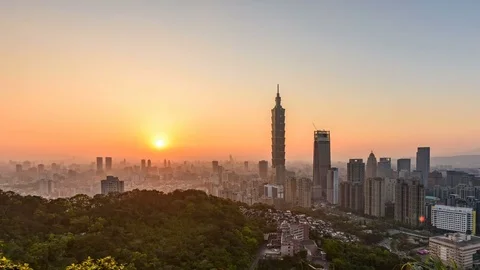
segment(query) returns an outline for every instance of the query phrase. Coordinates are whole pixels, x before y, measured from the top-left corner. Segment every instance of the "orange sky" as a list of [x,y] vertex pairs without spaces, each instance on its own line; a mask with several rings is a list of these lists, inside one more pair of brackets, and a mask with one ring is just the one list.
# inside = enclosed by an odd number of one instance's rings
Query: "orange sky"
[[[477,100],[480,96],[475,76],[460,72],[455,66],[446,71],[448,59],[437,58],[443,69],[428,66],[413,54],[410,59],[393,51],[371,51],[360,46],[349,47],[337,39],[313,40],[295,20],[288,24],[292,28],[288,33],[267,21],[258,21],[260,26],[252,28],[248,21],[232,19],[215,14],[203,13],[187,9],[181,22],[159,6],[150,14],[138,14],[120,6],[115,14],[86,5],[81,7],[36,5],[33,1],[30,6],[3,7],[0,19],[0,31],[4,36],[0,45],[0,121],[0,159],[39,157],[77,156],[92,159],[96,156],[163,159],[224,159],[230,154],[245,159],[270,159],[270,110],[274,105],[276,86],[279,82],[287,123],[287,159],[310,159],[312,155],[313,133],[312,121],[320,129],[332,130],[332,159],[366,158],[372,149],[378,156],[407,157],[414,156],[418,145],[432,146],[432,156],[459,153],[479,148],[480,134]],[[170,145],[160,152],[151,147],[155,136],[166,137]],[[273,9],[271,15],[280,11]]]

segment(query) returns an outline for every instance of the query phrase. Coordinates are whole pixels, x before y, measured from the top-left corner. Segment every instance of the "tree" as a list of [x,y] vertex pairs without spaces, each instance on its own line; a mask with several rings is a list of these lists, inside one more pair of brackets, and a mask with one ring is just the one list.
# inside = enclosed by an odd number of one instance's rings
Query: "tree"
[[[130,265],[141,270],[168,269],[172,270],[183,269],[243,269],[248,268],[258,249],[268,224],[264,218],[257,216],[250,217],[241,213],[239,205],[231,201],[211,196],[197,190],[177,191],[167,194],[156,191],[136,190],[119,194],[99,195],[92,198],[84,195],[67,198],[48,200],[34,196],[21,196],[12,192],[4,192],[0,190],[0,238],[4,241],[0,247],[1,254],[13,261],[28,263],[34,270],[64,270],[67,266],[74,270],[89,264],[109,263],[113,257],[118,264],[117,269],[132,269]],[[98,261],[91,259],[79,264],[90,256],[92,258],[111,258]]]
[[0,259],[0,269],[9,270],[34,270],[27,265],[29,264],[17,264],[8,259],[4,257],[3,257],[1,258]]
[[126,269],[124,265],[119,265],[114,259],[110,257],[106,257],[101,259],[93,260],[92,258],[88,257],[89,258],[80,264],[71,264],[73,265],[67,267],[66,270],[122,270]]
[[452,260],[449,265],[444,264],[439,257],[430,257],[424,262],[409,262],[404,264],[401,268],[401,270],[458,270],[460,269],[456,262]]

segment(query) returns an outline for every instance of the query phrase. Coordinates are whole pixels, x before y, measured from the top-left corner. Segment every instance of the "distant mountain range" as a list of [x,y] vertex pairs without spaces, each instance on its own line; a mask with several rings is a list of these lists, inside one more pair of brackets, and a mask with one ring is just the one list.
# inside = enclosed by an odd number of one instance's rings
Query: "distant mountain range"
[[431,160],[431,166],[448,165],[453,167],[454,168],[480,168],[480,154],[470,154],[468,155],[445,156],[443,157],[432,157]]

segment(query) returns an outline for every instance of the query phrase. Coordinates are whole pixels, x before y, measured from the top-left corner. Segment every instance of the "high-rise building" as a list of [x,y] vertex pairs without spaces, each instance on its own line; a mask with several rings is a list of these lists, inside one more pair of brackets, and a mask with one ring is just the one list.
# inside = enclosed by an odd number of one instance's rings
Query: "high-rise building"
[[259,175],[261,179],[265,181],[266,180],[268,179],[268,161],[264,160],[260,160],[258,165],[259,167]]
[[433,205],[431,211],[431,221],[433,226],[439,229],[450,231],[473,234],[476,234],[476,215],[475,211],[471,208],[461,207],[457,207],[441,205]]
[[213,162],[212,160],[212,172],[214,173],[218,173],[219,162],[214,160]]
[[353,211],[358,212],[360,213],[364,211],[364,193],[363,188],[364,182],[360,182],[356,181],[358,182],[352,182],[351,186],[350,197],[351,195],[350,204],[350,209]]
[[[167,165],[167,161],[168,160],[164,159],[164,166],[166,169]],[[218,166],[218,161],[217,164]]]
[[350,159],[348,164],[347,165],[347,180],[350,182],[363,182],[365,178],[365,164],[362,159]]
[[150,159],[148,159],[147,162],[147,167],[150,168],[151,168],[151,166],[152,164]]
[[392,177],[393,173],[391,163],[391,158],[385,157],[381,157],[378,163],[377,170],[377,176],[381,178],[388,178]]
[[343,208],[350,208],[351,202],[350,203],[351,197],[351,188],[352,182],[347,181],[343,181],[341,182],[340,183],[340,206]]
[[109,193],[118,192],[124,192],[124,181],[120,181],[118,178],[118,177],[111,176],[107,176],[105,180],[101,180],[101,194],[103,194],[105,195]]
[[428,177],[430,170],[430,147],[419,147],[417,151],[416,160],[416,171],[417,171],[421,172],[422,178],[422,184],[426,187],[424,188],[428,188]]
[[411,159],[403,158],[397,160],[397,171],[399,172],[403,171],[410,172],[411,170]]
[[297,205],[304,208],[310,208],[312,204],[312,180],[308,178],[301,178],[297,180]]
[[395,203],[395,191],[397,180],[398,179],[392,178],[385,178],[385,199],[386,203]]
[[37,166],[37,170],[39,174],[40,174],[44,173],[45,169],[45,168],[44,164],[38,164]]
[[314,202],[318,202],[319,200],[326,199],[327,195],[327,184],[328,180],[327,178],[328,172],[331,167],[331,161],[330,138],[330,132],[323,130],[314,131],[314,146],[313,169],[313,198]]
[[447,186],[454,187],[460,184],[469,184],[469,182],[473,182],[475,177],[474,176],[462,171],[451,170],[447,170],[446,177],[446,181],[445,185]]
[[296,178],[292,177],[286,178],[284,190],[285,196],[285,202],[290,205],[296,205],[297,201],[297,182]]
[[369,178],[365,180],[364,185],[364,214],[371,216],[378,217],[385,217],[385,211],[385,180],[379,177],[374,178]]
[[17,173],[21,173],[23,169],[22,166],[22,164],[16,164],[16,171]]
[[279,92],[279,85],[277,85],[276,105],[271,111],[272,116],[271,118],[272,122],[271,126],[272,130],[272,166],[275,170],[275,182],[280,185],[284,185],[285,175],[285,110],[281,104],[281,98]]
[[244,170],[247,171],[248,171],[249,168],[248,164],[249,166],[248,161],[244,161]]
[[106,172],[111,172],[112,168],[112,157],[105,157],[105,168]]
[[449,234],[431,237],[429,239],[429,249],[431,256],[439,258],[443,263],[451,267],[455,266],[454,269],[473,269],[475,260],[480,252],[480,237],[465,234],[453,233]]
[[[342,195],[346,195],[347,193],[351,196],[348,199],[349,204],[348,207],[352,210],[358,212],[363,212],[364,204],[364,200],[363,183],[365,179],[365,164],[362,159],[350,159],[347,165],[347,181],[351,184],[344,184],[345,188],[349,187],[349,191],[341,191]],[[343,200],[344,201],[348,200],[345,197]]]
[[366,169],[366,179],[373,178],[377,177],[377,160],[372,150],[367,160]]
[[418,226],[424,221],[425,217],[425,193],[424,186],[417,180],[410,180],[398,179],[395,189],[396,194],[395,197],[395,221],[410,225],[411,226]]
[[434,186],[438,185],[441,186],[445,186],[445,182],[442,173],[438,171],[434,171],[430,173],[429,174],[428,182],[428,186],[431,190]]
[[339,190],[339,175],[338,168],[330,168],[328,172],[327,179],[327,187],[326,191],[327,195],[327,201],[331,204],[338,204]]
[[143,173],[146,169],[146,161],[147,160],[143,159],[141,161],[141,170]]
[[103,172],[103,157],[97,157],[96,160],[97,173],[102,172]]

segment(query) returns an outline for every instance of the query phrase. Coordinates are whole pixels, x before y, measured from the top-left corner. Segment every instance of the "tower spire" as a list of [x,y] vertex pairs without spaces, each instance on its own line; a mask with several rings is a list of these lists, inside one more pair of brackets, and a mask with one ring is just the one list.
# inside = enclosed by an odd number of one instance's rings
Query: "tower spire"
[[275,100],[276,100],[276,104],[277,106],[281,106],[281,98],[279,92],[279,84],[277,84],[277,94]]

